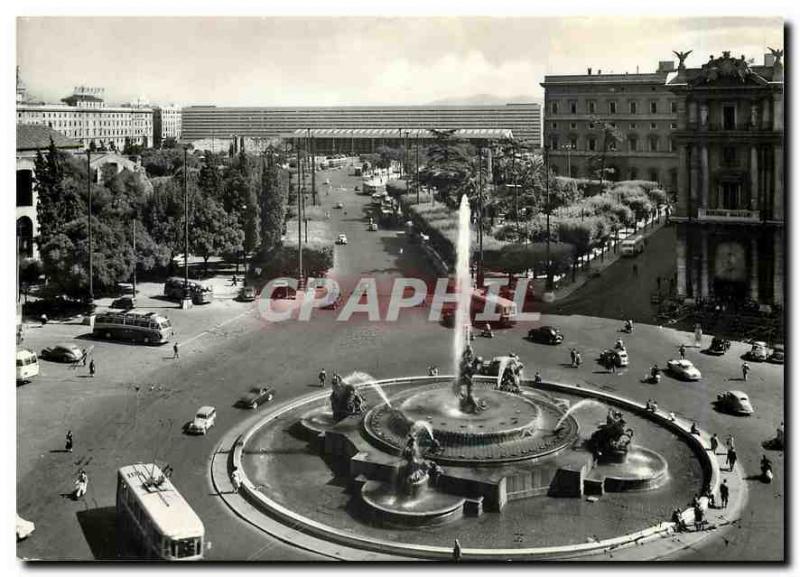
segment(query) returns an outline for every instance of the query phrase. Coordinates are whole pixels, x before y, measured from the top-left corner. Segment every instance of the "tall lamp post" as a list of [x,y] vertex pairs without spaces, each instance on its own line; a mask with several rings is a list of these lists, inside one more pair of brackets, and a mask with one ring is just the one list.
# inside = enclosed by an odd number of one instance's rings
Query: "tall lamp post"
[[190,307],[191,303],[189,291],[188,272],[189,231],[188,185],[187,173],[188,167],[187,159],[188,155],[188,148],[184,147],[184,154],[183,186],[184,198],[184,291],[182,304],[182,308],[186,309]]
[[89,276],[89,305],[91,310],[94,305],[93,278],[93,246],[92,223],[91,217],[92,213],[92,199],[91,172],[91,150],[87,148],[87,187],[88,197],[87,218],[88,228]]
[[546,193],[546,203],[545,207],[546,213],[546,274],[545,293],[543,296],[545,301],[551,301],[554,299],[553,290],[553,283],[551,267],[550,248],[551,233],[550,224],[550,196],[549,177],[550,173],[549,168],[549,148],[546,144],[543,148],[545,173]]

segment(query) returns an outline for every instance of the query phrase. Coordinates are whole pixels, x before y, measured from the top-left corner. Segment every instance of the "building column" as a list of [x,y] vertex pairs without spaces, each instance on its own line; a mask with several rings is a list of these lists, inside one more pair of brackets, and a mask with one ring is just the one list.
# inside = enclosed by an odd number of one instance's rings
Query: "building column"
[[698,126],[699,122],[698,121],[697,102],[691,99],[688,104],[688,123],[690,127],[694,127]]
[[783,132],[783,93],[775,93],[773,97],[773,123],[772,128],[774,131]]
[[700,278],[699,292],[701,297],[707,298],[709,294],[709,279],[708,244],[708,230],[701,230],[702,239],[701,242]]
[[762,119],[761,128],[764,130],[769,130],[772,125],[771,123],[770,106],[770,99],[764,99],[761,105],[762,115]]
[[698,199],[698,192],[700,188],[699,155],[698,146],[694,145],[691,147],[690,158],[690,184],[689,189],[690,193],[689,210],[689,217],[697,217]]
[[703,208],[708,208],[709,196],[709,185],[710,177],[708,153],[708,148],[707,144],[703,144],[700,151],[700,158],[702,175],[701,187],[702,197],[699,206]]
[[773,176],[774,180],[772,210],[772,220],[784,221],[783,201],[783,145],[776,145],[774,148],[774,167]]
[[773,235],[773,241],[774,245],[773,254],[774,262],[773,271],[773,303],[782,306],[784,302],[783,285],[784,279],[783,275],[784,271],[783,252],[783,230],[776,230]]
[[676,286],[677,296],[685,298],[687,294],[686,275],[686,251],[686,232],[683,233],[679,233],[677,238],[676,249],[677,260],[676,267],[677,275]]
[[678,180],[676,184],[677,188],[677,214],[683,216],[688,215],[690,206],[689,199],[690,193],[689,172],[687,152],[687,144],[680,144],[678,147]]
[[749,206],[751,211],[754,211],[758,209],[757,203],[759,196],[759,174],[758,151],[756,146],[751,146],[750,173],[751,184],[750,197],[750,201]]
[[758,259],[758,245],[756,237],[751,237],[750,242],[751,254],[749,266],[750,266],[750,296],[754,301],[759,302],[759,288]]

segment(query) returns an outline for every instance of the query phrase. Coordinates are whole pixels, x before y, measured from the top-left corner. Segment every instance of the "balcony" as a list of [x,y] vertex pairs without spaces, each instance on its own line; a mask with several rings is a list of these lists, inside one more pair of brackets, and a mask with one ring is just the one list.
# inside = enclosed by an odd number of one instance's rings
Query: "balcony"
[[756,223],[760,222],[760,211],[745,209],[713,209],[698,207],[698,220],[713,222],[725,222],[732,223],[736,222],[741,223],[743,222]]

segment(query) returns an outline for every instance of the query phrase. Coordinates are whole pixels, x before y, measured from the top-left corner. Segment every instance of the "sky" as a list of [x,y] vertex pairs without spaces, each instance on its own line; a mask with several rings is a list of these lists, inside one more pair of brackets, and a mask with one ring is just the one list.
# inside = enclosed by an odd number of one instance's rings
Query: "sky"
[[416,104],[488,94],[498,98],[541,97],[544,74],[584,74],[587,67],[606,72],[654,71],[659,60],[675,60],[671,50],[693,50],[686,65],[698,65],[726,50],[761,62],[768,47],[783,47],[783,21],[776,18],[592,18],[468,17],[439,18],[385,17],[234,17],[22,17],[17,19],[17,65],[32,98],[56,103],[78,85],[104,87],[107,103],[124,103],[142,96],[154,104],[210,104],[236,106],[280,106]]

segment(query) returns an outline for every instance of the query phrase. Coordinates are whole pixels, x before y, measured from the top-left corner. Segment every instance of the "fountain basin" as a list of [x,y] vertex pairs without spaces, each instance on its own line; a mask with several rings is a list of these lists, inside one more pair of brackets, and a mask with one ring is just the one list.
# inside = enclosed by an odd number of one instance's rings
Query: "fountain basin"
[[591,480],[602,481],[604,490],[611,492],[617,492],[653,489],[664,483],[668,478],[668,462],[657,452],[642,446],[632,445],[629,449],[624,462],[604,462],[596,463],[587,479]]
[[365,512],[373,521],[382,525],[407,526],[418,526],[442,523],[460,518],[463,513],[465,498],[437,491],[425,484],[413,495],[405,495],[391,483],[368,481],[361,488],[360,497]]

